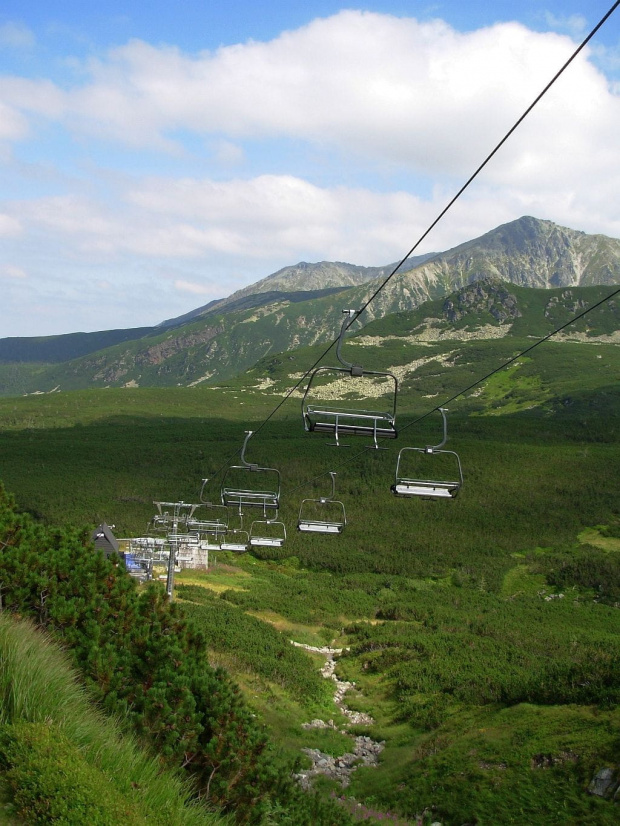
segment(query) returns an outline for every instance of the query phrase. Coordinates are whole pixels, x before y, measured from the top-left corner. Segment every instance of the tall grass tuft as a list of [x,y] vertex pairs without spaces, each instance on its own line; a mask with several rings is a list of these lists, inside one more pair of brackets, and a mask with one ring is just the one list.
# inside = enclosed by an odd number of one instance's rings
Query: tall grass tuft
[[[130,737],[121,734],[119,724],[101,714],[90,704],[86,691],[80,685],[63,652],[31,624],[0,613],[0,728],[2,735],[0,746],[5,770],[8,762],[20,758],[30,766],[30,771],[44,772],[45,760],[58,759],[60,754],[74,768],[79,757],[87,764],[80,769],[84,776],[83,795],[86,799],[103,779],[111,787],[108,791],[111,802],[123,797],[131,814],[125,822],[164,824],[168,826],[207,826],[230,821],[208,811],[191,800],[191,787],[170,770],[162,771],[157,759],[146,755]],[[43,788],[52,796],[62,794],[61,783],[51,786],[43,776],[39,784],[33,787],[33,796],[40,795]],[[45,727],[59,734],[55,746],[45,732]],[[60,804],[59,800],[49,800],[48,809],[51,814]],[[8,774],[13,777],[20,776],[18,768],[12,762]],[[23,812],[29,809],[22,799],[25,791],[17,789]],[[37,818],[28,822],[49,822]],[[111,815],[110,823],[120,822]],[[80,822],[75,819],[62,822]]]

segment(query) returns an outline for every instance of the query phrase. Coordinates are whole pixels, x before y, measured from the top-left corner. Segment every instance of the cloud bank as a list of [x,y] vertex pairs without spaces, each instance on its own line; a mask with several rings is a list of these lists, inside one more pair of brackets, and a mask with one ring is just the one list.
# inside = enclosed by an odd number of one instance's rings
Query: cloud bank
[[[370,266],[399,259],[569,57],[577,45],[566,34],[533,32],[515,21],[464,33],[439,20],[425,22],[369,12],[345,11],[264,42],[248,42],[193,54],[135,39],[74,66],[73,77],[27,77],[16,72],[0,77],[0,144],[14,194],[0,203],[0,233],[6,265],[31,274],[45,305],[60,307],[70,293],[126,319],[114,302],[137,299],[145,280],[151,283],[150,301],[138,303],[132,327],[190,309],[191,295],[222,295],[297,260],[345,260]],[[525,213],[591,232],[620,236],[620,216],[614,205],[619,185],[615,147],[620,129],[620,99],[613,85],[583,52],[431,236],[425,250],[448,248]],[[5,25],[3,37],[35,49],[35,39]],[[583,28],[583,20],[573,19],[572,30]],[[146,307],[161,317],[145,319]],[[113,326],[106,315],[99,328]],[[85,326],[94,322],[85,309]]]

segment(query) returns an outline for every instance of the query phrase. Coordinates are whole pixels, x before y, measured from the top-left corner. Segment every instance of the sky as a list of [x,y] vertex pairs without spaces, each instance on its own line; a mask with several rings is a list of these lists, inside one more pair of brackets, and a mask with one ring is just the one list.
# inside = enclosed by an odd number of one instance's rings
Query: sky
[[[0,8],[0,337],[39,336],[155,325],[227,295],[286,266],[303,261],[341,261],[368,266],[385,265],[402,259],[611,6],[614,0],[525,0],[521,2],[368,0],[364,3],[229,0],[225,3],[115,0],[94,4],[76,0],[4,0]],[[616,11],[415,252],[447,250],[525,214],[583,231],[620,238],[620,9]]]

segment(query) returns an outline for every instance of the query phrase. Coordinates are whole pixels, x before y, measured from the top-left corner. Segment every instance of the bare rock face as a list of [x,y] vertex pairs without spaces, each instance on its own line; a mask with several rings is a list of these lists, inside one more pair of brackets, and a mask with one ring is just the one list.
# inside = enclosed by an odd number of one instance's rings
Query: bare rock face
[[608,767],[604,767],[598,771],[592,780],[588,788],[589,793],[596,796],[610,799],[616,790],[616,794],[620,788],[618,784],[618,774],[616,770]]

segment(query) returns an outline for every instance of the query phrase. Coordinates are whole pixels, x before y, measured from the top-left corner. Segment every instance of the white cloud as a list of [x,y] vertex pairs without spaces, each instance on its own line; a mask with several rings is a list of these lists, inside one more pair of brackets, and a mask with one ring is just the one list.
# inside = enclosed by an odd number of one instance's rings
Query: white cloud
[[582,15],[578,14],[568,15],[557,15],[549,11],[544,11],[544,18],[548,26],[556,30],[565,32],[577,40],[581,40],[588,31],[587,19]]
[[[361,264],[383,264],[401,258],[576,47],[567,35],[534,32],[517,23],[503,23],[463,34],[439,20],[425,23],[368,12],[344,11],[263,43],[251,42],[193,55],[135,40],[85,64],[74,64],[74,82],[0,76],[0,163],[14,173],[20,200],[0,203],[0,235],[6,248],[2,256],[31,274],[55,272],[57,292],[68,300],[122,302],[127,318],[149,288],[150,322],[188,310],[174,303],[186,295],[226,295],[234,272],[235,288],[298,260],[343,260]],[[525,213],[583,230],[620,236],[617,196],[620,186],[616,147],[620,126],[620,96],[586,51],[579,56],[418,251],[446,249]],[[42,169],[55,169],[42,149],[51,134],[50,147],[63,143],[56,174],[42,179]],[[16,141],[31,141],[20,173],[7,147]],[[563,28],[575,33],[583,21],[574,18]],[[167,174],[152,173],[162,159]],[[21,196],[19,173],[27,185]],[[191,260],[191,273],[179,271]],[[72,167],[71,153],[81,157]]]
[[16,266],[9,264],[4,264],[0,269],[0,276],[8,279],[17,280],[22,280],[28,278],[28,274],[22,267]]
[[230,141],[224,140],[220,140],[212,145],[212,149],[217,159],[218,163],[224,167],[233,167],[241,165],[245,159],[245,154],[243,148],[239,145]]
[[174,282],[175,289],[187,293],[198,295],[219,295],[220,291],[212,286],[207,284],[187,281],[180,279]]
[[[505,23],[461,34],[441,21],[425,22],[368,12],[344,11],[330,18],[318,20],[266,43],[251,42],[189,57],[173,47],[156,47],[136,39],[87,65],[90,81],[72,89],[50,88],[50,83],[6,79],[0,88],[12,105],[64,120],[73,128],[134,145],[172,149],[177,129],[226,136],[226,141],[260,137],[289,137],[436,174],[465,170],[509,127],[575,48],[570,38],[553,33],[535,33],[517,23]],[[557,107],[562,129],[572,130],[576,103],[584,99],[569,91],[572,85],[587,89],[605,82],[582,60],[572,67],[568,90]],[[538,152],[549,135],[541,133]]]
[[16,22],[8,22],[0,25],[0,47],[6,47],[20,49],[28,49],[35,45],[35,37],[32,31],[22,23]]
[[0,213],[0,237],[9,237],[18,235],[21,233],[22,227],[19,221],[14,217],[12,215]]
[[28,133],[28,127],[27,120],[22,114],[12,107],[0,100],[0,140],[5,141],[15,141],[24,138]]

